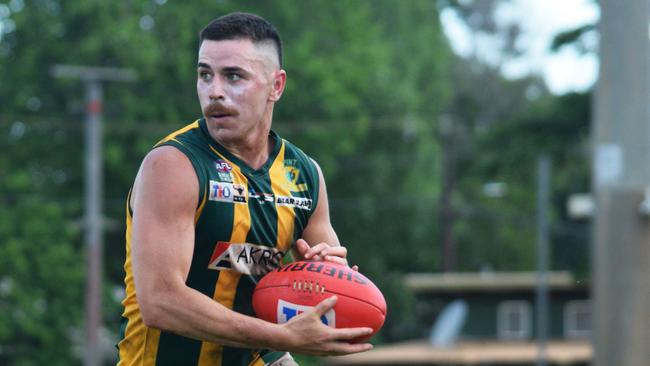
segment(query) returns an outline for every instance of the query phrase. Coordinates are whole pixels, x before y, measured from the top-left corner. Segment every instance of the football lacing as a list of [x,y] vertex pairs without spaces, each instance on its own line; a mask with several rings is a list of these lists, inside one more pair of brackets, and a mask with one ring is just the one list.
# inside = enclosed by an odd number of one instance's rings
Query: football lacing
[[320,292],[321,294],[325,292],[325,285],[320,285],[317,281],[297,280],[293,280],[293,291],[299,291],[312,293],[313,292],[317,293]]

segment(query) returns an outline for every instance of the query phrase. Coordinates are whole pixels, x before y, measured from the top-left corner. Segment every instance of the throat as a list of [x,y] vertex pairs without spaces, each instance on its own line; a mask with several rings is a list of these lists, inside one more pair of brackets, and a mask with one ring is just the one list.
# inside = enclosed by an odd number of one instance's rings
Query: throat
[[272,135],[267,133],[266,138],[255,141],[246,141],[246,143],[221,143],[225,148],[249,167],[255,170],[262,168],[267,162],[273,151],[275,144],[275,139]]

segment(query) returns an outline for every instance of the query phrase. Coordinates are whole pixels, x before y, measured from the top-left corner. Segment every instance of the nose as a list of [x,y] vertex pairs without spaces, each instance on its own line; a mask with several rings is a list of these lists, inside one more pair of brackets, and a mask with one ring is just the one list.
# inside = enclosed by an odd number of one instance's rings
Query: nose
[[221,100],[225,99],[225,95],[223,87],[223,83],[218,79],[220,78],[213,78],[213,79],[209,86],[208,85],[209,91],[209,96],[210,100]]

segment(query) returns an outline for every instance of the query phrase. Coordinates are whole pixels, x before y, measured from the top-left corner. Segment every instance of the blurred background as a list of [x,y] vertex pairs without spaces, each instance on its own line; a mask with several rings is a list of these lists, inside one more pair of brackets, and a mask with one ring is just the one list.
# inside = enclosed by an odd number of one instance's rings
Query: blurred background
[[[532,275],[539,267],[539,243],[548,243],[547,260],[550,318],[557,316],[545,337],[587,341],[591,333],[589,305],[590,257],[590,184],[591,92],[596,79],[599,8],[595,1],[471,0],[346,0],[208,1],[134,0],[124,1],[0,0],[0,287],[0,365],[79,365],[85,362],[84,308],[87,267],[85,195],[88,113],[101,111],[103,184],[101,215],[102,240],[100,364],[115,364],[123,286],[125,200],[142,158],[160,138],[201,116],[195,88],[198,31],[213,18],[232,11],[251,11],[271,20],[283,37],[288,86],[275,112],[273,129],[305,150],[320,163],[327,179],[333,224],[354,263],[383,290],[390,308],[385,326],[373,341],[380,347],[433,337],[432,327],[453,300],[463,299],[450,339],[534,342],[536,329],[519,332],[535,308],[535,277],[511,287],[482,291],[486,277],[504,275],[502,285],[518,275]],[[104,103],[88,103],[83,75],[56,72],[56,64],[118,68],[130,76],[100,80]],[[512,307],[512,300],[530,302],[527,312],[516,312],[503,334],[498,317]],[[566,302],[572,302],[576,310],[574,333],[561,330]],[[539,183],[543,181],[547,171],[548,205],[546,220],[540,221]],[[568,300],[554,307],[554,275],[564,278],[557,287]],[[586,209],[571,216],[567,206],[576,193]],[[469,285],[435,275],[472,274]],[[485,313],[472,325],[473,298]],[[591,362],[589,347],[576,359],[575,365]],[[414,274],[435,276],[428,282],[418,282]],[[319,364],[319,359],[303,357],[303,364]],[[504,311],[498,300],[511,301]]]

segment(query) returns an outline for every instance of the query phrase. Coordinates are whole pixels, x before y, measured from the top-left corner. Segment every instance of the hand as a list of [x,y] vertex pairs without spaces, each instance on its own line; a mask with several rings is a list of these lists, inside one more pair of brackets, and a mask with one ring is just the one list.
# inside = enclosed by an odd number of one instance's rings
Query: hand
[[334,355],[341,355],[362,352],[372,349],[372,345],[368,343],[350,343],[350,341],[356,338],[366,336],[372,333],[372,329],[364,327],[354,328],[341,328],[337,329],[326,326],[320,320],[323,315],[333,308],[337,300],[337,296],[332,296],[322,301],[311,310],[294,317],[288,322],[283,325],[289,335],[289,342],[287,351],[299,353],[323,356]]
[[[328,261],[348,266],[348,263],[346,258],[347,254],[347,249],[342,246],[332,246],[324,242],[311,246],[303,239],[298,239],[296,242],[296,247],[298,252],[305,260]],[[358,271],[358,266],[355,265],[351,268],[355,271]]]

